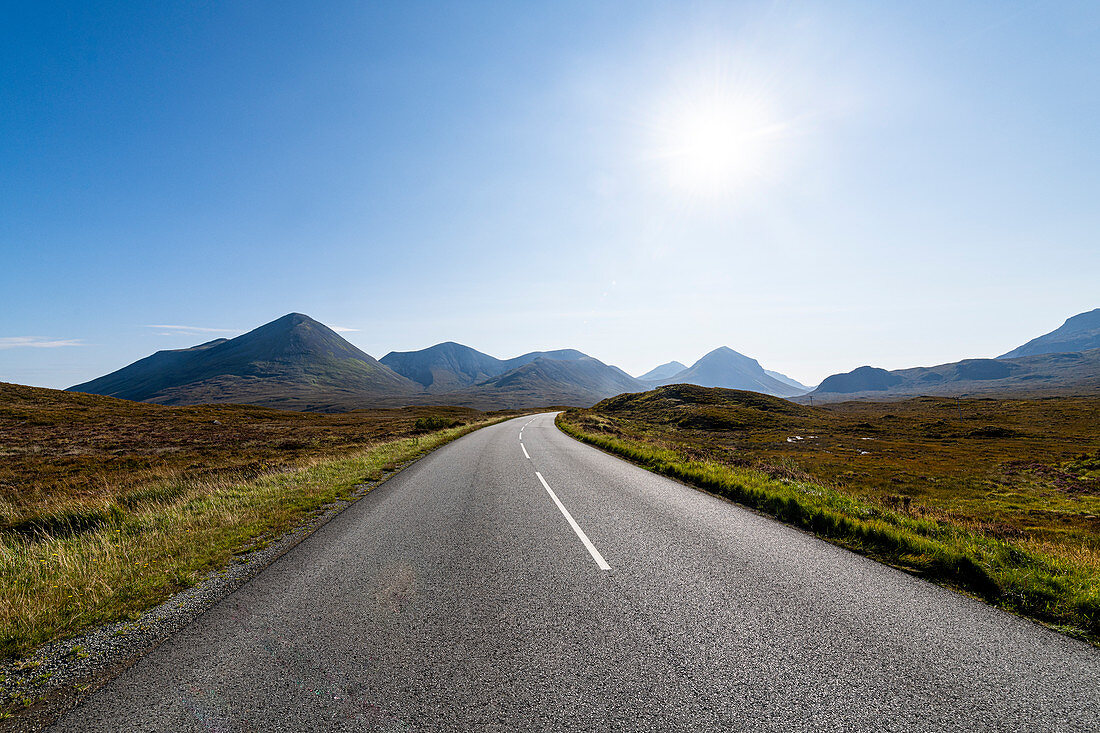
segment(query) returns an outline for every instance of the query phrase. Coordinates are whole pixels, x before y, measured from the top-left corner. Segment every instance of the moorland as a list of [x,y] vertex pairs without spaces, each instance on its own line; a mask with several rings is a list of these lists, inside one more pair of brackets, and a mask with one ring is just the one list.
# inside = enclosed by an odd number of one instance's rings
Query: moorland
[[466,408],[440,407],[364,410],[335,414],[303,413],[240,405],[170,407],[0,382],[0,656],[20,655],[43,643],[101,623],[131,618],[231,561],[238,554],[263,545],[335,499],[351,497],[364,482],[375,481],[399,465],[459,435],[513,413],[485,413]]
[[752,392],[673,385],[644,393],[623,395],[561,414],[559,424],[575,436],[652,469],[758,509],[848,547],[1091,640],[1100,640],[1100,397],[1060,397],[1040,399],[953,399],[929,397],[887,402],[854,401],[811,407]]

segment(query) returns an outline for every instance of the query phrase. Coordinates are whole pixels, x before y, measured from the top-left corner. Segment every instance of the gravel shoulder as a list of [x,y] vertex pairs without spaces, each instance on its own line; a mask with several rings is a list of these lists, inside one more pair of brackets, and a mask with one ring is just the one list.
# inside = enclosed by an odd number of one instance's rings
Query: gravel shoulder
[[227,567],[209,573],[196,585],[173,596],[163,603],[146,611],[136,620],[108,624],[78,636],[45,645],[29,657],[5,663],[0,669],[0,711],[7,711],[0,721],[0,730],[21,732],[43,730],[90,695],[218,602],[238,589],[347,508],[424,455],[386,472],[379,480],[357,485],[352,498],[327,504],[316,514],[265,546],[239,556]]

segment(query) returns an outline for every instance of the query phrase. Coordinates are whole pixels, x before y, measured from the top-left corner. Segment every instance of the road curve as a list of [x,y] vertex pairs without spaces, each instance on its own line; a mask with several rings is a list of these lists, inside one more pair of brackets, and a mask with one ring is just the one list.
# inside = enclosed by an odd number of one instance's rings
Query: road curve
[[547,415],[520,418],[475,432],[425,457],[368,495],[73,710],[55,726],[63,731],[549,730],[697,731],[701,730],[1050,731],[1100,730],[1100,651],[618,460],[561,434]]

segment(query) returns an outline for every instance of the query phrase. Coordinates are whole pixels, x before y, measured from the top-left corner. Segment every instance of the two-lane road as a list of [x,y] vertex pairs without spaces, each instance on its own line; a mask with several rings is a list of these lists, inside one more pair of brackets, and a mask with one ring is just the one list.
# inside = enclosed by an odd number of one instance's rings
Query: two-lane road
[[719,499],[641,470],[562,435],[548,413],[482,429],[429,455],[368,495],[87,700],[59,723],[59,730],[241,731],[380,730],[1100,730],[1100,651],[845,551]]

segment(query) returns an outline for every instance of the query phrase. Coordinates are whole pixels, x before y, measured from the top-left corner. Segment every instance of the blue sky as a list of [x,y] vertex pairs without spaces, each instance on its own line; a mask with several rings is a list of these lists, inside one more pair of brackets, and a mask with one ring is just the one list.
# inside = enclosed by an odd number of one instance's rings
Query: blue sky
[[27,3],[5,3],[0,23],[0,380],[60,388],[106,373],[150,353],[239,333],[295,310],[348,330],[344,336],[374,356],[455,340],[504,358],[535,349],[573,347],[637,374],[672,358],[686,363],[725,344],[807,383],[865,364],[897,368],[999,354],[1100,303],[1100,5],[1093,3],[637,3]]

